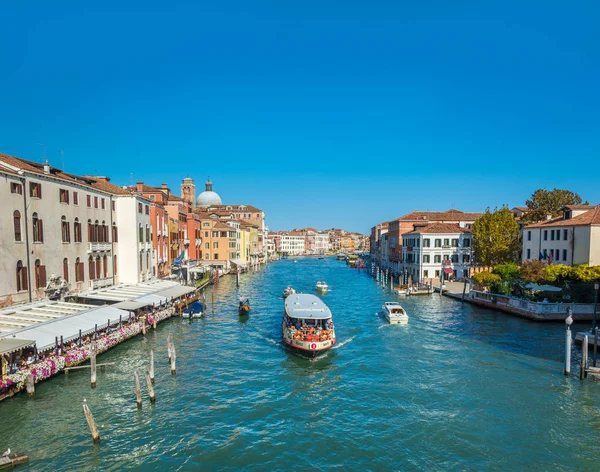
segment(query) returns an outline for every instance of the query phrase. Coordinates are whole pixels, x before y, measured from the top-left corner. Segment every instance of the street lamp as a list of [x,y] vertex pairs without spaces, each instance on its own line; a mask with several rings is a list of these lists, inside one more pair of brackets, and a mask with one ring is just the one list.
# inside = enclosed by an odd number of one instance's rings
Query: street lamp
[[600,284],[597,280],[594,284],[594,311],[593,318],[592,333],[595,331],[596,327],[596,321],[597,305],[598,291],[600,287]]

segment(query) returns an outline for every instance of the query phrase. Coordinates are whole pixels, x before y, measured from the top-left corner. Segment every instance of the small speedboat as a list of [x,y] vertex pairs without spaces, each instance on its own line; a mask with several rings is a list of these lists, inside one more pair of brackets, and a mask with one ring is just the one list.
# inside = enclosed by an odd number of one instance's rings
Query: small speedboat
[[9,450],[0,456],[0,469],[8,468],[12,468],[21,464],[25,464],[25,463],[29,462],[29,458],[27,455],[18,453],[10,454],[10,448]]
[[294,258],[293,263],[297,263],[297,260],[295,259]]
[[406,312],[401,305],[397,302],[385,302],[383,306],[383,314],[384,316],[390,324],[408,324],[408,316]]
[[283,291],[283,297],[284,299],[291,295],[298,293],[296,291],[296,290],[289,286]]
[[238,312],[240,316],[243,315],[248,315],[251,310],[250,303],[249,305],[249,300],[246,298],[241,298],[239,302]]
[[200,318],[204,315],[205,311],[205,307],[202,302],[198,301],[193,303],[187,308],[183,312],[181,317],[188,319],[196,318]]
[[320,292],[327,292],[329,287],[328,286],[326,282],[322,281],[318,281],[316,284],[316,290]]

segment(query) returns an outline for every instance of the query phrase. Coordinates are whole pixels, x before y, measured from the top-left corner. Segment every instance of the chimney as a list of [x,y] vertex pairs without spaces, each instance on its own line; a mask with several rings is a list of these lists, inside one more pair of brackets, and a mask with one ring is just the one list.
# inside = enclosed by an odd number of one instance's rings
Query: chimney
[[48,175],[49,173],[50,175],[50,167],[47,160],[46,160],[44,165],[43,168],[44,174]]
[[143,190],[144,183],[141,181],[137,182],[136,183],[136,188],[138,192],[142,192]]
[[168,189],[168,187],[166,183],[162,183],[161,186],[162,189]]
[[546,220],[550,220],[552,219],[552,215],[551,214],[547,214],[546,216]]
[[105,176],[95,176],[95,178],[97,181],[110,182],[110,178]]

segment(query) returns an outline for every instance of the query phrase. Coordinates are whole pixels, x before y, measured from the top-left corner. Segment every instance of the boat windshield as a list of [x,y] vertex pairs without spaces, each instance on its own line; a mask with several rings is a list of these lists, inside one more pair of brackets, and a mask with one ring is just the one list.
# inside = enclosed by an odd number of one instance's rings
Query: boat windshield
[[393,308],[390,310],[392,314],[403,314],[404,312],[405,311],[401,308]]

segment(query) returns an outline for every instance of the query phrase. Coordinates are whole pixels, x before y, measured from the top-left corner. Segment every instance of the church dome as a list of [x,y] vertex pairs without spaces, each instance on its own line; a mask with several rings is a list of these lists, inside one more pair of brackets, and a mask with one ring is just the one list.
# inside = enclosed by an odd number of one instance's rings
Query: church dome
[[209,179],[206,183],[206,190],[200,194],[197,198],[197,206],[203,207],[207,207],[213,205],[223,205],[220,196],[216,192],[212,191],[212,183]]

